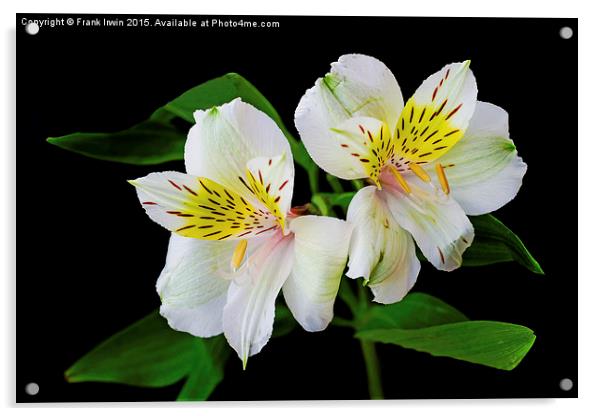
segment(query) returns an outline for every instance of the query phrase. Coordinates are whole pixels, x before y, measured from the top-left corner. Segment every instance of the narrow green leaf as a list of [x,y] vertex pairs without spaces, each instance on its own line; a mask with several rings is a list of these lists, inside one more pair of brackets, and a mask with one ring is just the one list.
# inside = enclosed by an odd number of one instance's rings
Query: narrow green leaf
[[533,331],[523,326],[500,322],[488,321],[465,321],[417,329],[377,329],[358,332],[355,336],[361,339],[377,342],[388,343],[438,356],[448,357],[505,370],[511,370],[518,365],[533,345],[535,338]]
[[490,214],[472,217],[470,219],[475,229],[475,239],[472,245],[466,251],[463,256],[463,265],[468,266],[479,266],[511,261],[516,261],[531,271],[538,274],[544,274],[540,265],[530,253],[520,239],[500,221]]
[[222,105],[238,97],[265,113],[275,121],[289,141],[295,161],[307,170],[313,191],[317,191],[317,178],[318,168],[312,160],[303,145],[287,129],[274,107],[254,86],[239,74],[229,73],[192,88],[154,112],[149,119],[129,129],[115,133],[75,133],[60,137],[48,138],[49,142],[58,146],[90,157],[118,162],[147,165],[182,159],[184,143],[186,139],[187,129],[179,129],[172,124],[174,117],[178,117],[192,124],[194,111]]
[[[317,202],[312,200],[313,203],[318,206],[322,203],[324,212],[331,212],[329,207],[334,207],[339,206],[346,213],[349,205],[356,192],[330,193],[323,192],[314,195],[314,197],[321,200]],[[319,209],[322,211],[322,208]]]
[[128,129],[112,133],[83,133],[79,132],[59,137],[51,137],[47,139],[48,142],[64,149],[90,157],[103,160],[132,164],[143,165],[157,164],[182,159],[186,134],[177,130],[162,120],[147,120]]
[[224,377],[224,367],[227,360],[230,355],[231,349],[222,335],[207,339],[195,338],[195,343],[196,357],[191,370],[184,385],[177,398],[178,401],[196,401],[207,400],[211,394]]
[[111,382],[148,387],[160,387],[172,384],[189,374],[198,357],[198,349],[195,345],[195,338],[188,334],[171,330],[164,318],[156,311],[139,321],[119,332],[100,344],[80,359],[65,372],[65,378],[70,382],[83,382],[87,381],[106,382]]
[[401,301],[397,303],[388,305],[379,305],[371,307],[365,319],[359,326],[359,330],[380,329],[415,329],[440,325],[469,320],[466,316],[456,309],[437,298],[424,293],[414,292],[408,295]]
[[333,216],[333,214],[328,204],[327,200],[323,194],[314,194],[311,199],[312,204],[316,207],[317,207],[319,211],[321,216]]
[[331,201],[332,205],[341,207],[346,211],[351,201],[355,195],[355,192],[345,192],[343,193],[336,194],[332,197]]

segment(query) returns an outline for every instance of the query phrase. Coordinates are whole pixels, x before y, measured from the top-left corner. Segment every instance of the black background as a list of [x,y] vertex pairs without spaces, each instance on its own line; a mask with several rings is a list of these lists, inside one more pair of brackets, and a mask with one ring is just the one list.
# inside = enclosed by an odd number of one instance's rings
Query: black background
[[[390,18],[288,17],[262,18],[281,22],[279,29],[120,29],[42,28],[37,36],[27,35],[17,16],[17,61],[18,235],[17,364],[16,387],[18,401],[115,401],[174,400],[181,384],[155,390],[98,383],[67,384],[62,375],[65,369],[98,343],[160,305],[154,284],[164,262],[169,233],[149,220],[140,207],[134,191],[124,180],[163,170],[184,170],[181,161],[158,166],[131,166],[91,159],[49,145],[44,138],[79,131],[111,131],[126,128],[146,118],[151,112],[189,88],[228,72],[238,72],[252,82],[276,107],[290,130],[294,132],[293,113],[300,97],[343,53],[362,52],[379,58],[395,73],[406,101],[423,79],[448,63],[471,58],[481,100],[493,102],[509,111],[511,136],[529,167],[518,197],[495,214],[524,240],[547,274],[540,277],[513,263],[439,273],[425,263],[415,288],[443,299],[474,319],[498,320],[529,326],[538,336],[532,350],[514,371],[507,372],[378,344],[386,398],[576,397],[577,388],[577,185],[577,19]],[[298,328],[288,337],[272,339],[259,355],[252,357],[245,372],[236,358],[228,362],[225,378],[212,395],[213,400],[325,399],[367,399],[367,387],[360,349],[350,330],[330,326],[325,332],[309,334]],[[306,180],[298,168],[294,203],[305,203],[309,195]],[[576,382],[572,392],[562,392],[558,383],[566,376]],[[26,396],[24,386],[31,381],[41,385],[38,396]],[[569,41],[559,37],[559,29],[570,25],[576,34]]]

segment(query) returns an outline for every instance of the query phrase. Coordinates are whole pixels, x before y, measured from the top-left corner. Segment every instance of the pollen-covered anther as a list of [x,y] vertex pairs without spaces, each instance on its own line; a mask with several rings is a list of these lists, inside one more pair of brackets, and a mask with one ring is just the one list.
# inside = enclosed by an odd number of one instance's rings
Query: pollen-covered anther
[[388,168],[395,178],[397,182],[400,186],[407,194],[411,194],[411,189],[406,181],[403,177],[393,166],[389,165]]
[[410,170],[423,181],[427,183],[431,181],[431,179],[427,172],[419,165],[412,163],[409,166]]
[[443,191],[446,195],[449,194],[450,190],[449,184],[447,178],[445,174],[444,167],[439,163],[436,164],[436,169],[437,175]]
[[247,240],[240,240],[235,249],[231,260],[231,265],[232,269],[236,271],[240,266],[245,256],[246,251],[247,247]]

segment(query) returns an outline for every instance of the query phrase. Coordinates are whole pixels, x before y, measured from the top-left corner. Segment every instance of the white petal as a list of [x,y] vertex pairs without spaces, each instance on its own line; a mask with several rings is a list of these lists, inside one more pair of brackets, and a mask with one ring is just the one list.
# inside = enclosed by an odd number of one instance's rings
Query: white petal
[[[396,232],[397,238],[390,240],[391,244],[385,247],[384,258],[397,259],[397,261],[388,260],[389,264],[381,262],[374,271],[369,284],[374,296],[374,301],[379,303],[388,304],[395,303],[403,299],[414,285],[417,279],[421,266],[415,252],[415,245],[411,235],[403,229],[399,228],[399,232]],[[391,221],[397,229],[399,226],[392,219]]]
[[205,111],[199,110],[194,113],[196,123],[189,132],[185,147],[185,162],[187,172],[195,176],[206,177],[250,199],[248,189],[242,184],[239,178],[245,178],[247,163],[252,159],[263,156],[270,157],[285,153],[290,164],[293,160],[290,147],[284,135],[273,120],[264,113],[239,99],[235,99],[229,103]]
[[272,157],[261,157],[253,159],[247,163],[247,182],[258,200],[279,220],[280,224],[284,227],[284,219],[290,209],[293,192],[294,170],[292,163],[286,159],[286,153],[281,155]]
[[[513,141],[509,139],[508,122],[508,114],[501,108],[489,103],[477,102],[476,109],[463,139],[438,161],[445,167],[445,172],[454,198],[462,207],[468,215],[480,215],[497,210],[515,197],[522,184],[522,178],[526,172],[527,166],[518,155]],[[434,174],[434,166],[427,166],[427,170]]]
[[273,237],[266,242],[249,258],[244,266],[239,270],[238,275],[228,289],[227,301],[224,311],[224,331],[226,338],[246,366],[247,358],[259,352],[267,343],[271,335],[275,313],[275,300],[283,284],[291,272],[293,261],[293,239],[292,235],[283,238],[281,234]]
[[174,231],[187,225],[188,217],[182,217],[173,214],[169,214],[168,211],[182,211],[186,209],[189,198],[183,185],[185,185],[194,191],[199,185],[196,178],[190,175],[172,171],[161,172],[153,173],[129,182],[135,186],[139,200],[149,217],[154,221],[169,230]]
[[160,312],[168,321],[170,326],[174,329],[187,332],[200,337],[210,337],[223,332],[222,319],[222,314],[226,301],[226,294],[230,282],[226,279],[230,271],[230,261],[236,242],[215,242],[183,237],[172,234],[169,245],[165,266],[157,282],[157,290],[162,302]]
[[332,128],[336,128],[348,119],[356,117],[369,117],[385,123],[390,127],[394,126],[403,107],[403,99],[398,85],[391,71],[381,62],[369,56],[354,54],[342,56],[337,63],[332,64],[331,72],[324,77],[317,80],[315,86],[308,90],[301,100],[295,112],[295,124],[305,145],[314,161],[323,169],[336,176],[346,179],[354,179],[366,176],[363,169],[359,169],[357,163],[347,157],[340,161],[340,156],[349,156],[341,146],[340,141],[333,137]]
[[415,283],[420,267],[420,263],[416,257],[414,243],[410,235],[405,230],[401,229],[389,211],[385,201],[381,199],[384,195],[383,191],[378,191],[373,185],[362,189],[356,194],[350,204],[347,219],[354,227],[351,242],[349,268],[347,275],[352,278],[362,277],[369,280],[369,284],[375,296],[374,301],[381,303],[393,303],[402,299]]
[[360,54],[348,54],[340,57],[338,61],[332,64],[330,73],[324,77],[324,81],[332,96],[337,100],[347,113],[353,116],[364,116],[379,119],[390,125],[396,122],[403,107],[403,100],[401,91],[394,75],[385,64],[373,57]]
[[368,186],[359,190],[350,202],[347,215],[347,221],[354,225],[350,246],[348,270],[346,274],[350,278],[355,279],[361,277],[365,279],[369,279],[374,268],[378,264],[381,249],[385,245],[384,240],[384,235],[386,216],[383,211],[382,205],[376,196],[376,187],[372,186]]
[[150,173],[145,177],[130,181],[136,187],[141,204],[152,219],[169,230],[186,237],[214,240],[249,238],[263,233],[267,230],[279,227],[279,220],[268,212],[260,212],[261,203],[250,202],[232,189],[228,189],[207,178],[198,178],[191,175],[175,172]]
[[407,180],[412,192],[409,196],[398,187],[388,184],[384,186],[387,204],[393,216],[400,226],[411,233],[414,239],[424,255],[435,267],[441,270],[451,271],[459,267],[462,262],[462,254],[472,243],[474,236],[474,231],[473,227],[463,210],[454,199],[440,191],[435,191],[431,186],[414,177],[408,175]]
[[291,276],[284,284],[283,291],[286,302],[295,318],[306,331],[319,331],[325,329],[333,317],[333,307],[337,294],[342,273],[347,259],[351,229],[351,225],[339,219],[327,217],[303,216],[295,219],[291,222],[290,228],[294,235],[294,248],[295,258]]
[[394,137],[398,138],[396,149],[398,159],[405,159],[417,163],[429,162],[437,159],[450,150],[463,136],[475,109],[477,92],[476,82],[468,62],[449,64],[425,80],[406,104],[396,126]]
[[469,67],[471,61],[467,61],[460,63],[454,63],[446,65],[439,71],[433,74],[426,79],[416,91],[412,97],[417,105],[431,105],[438,107],[447,100],[447,102],[441,114],[447,114],[462,104],[462,106],[454,113],[450,119],[453,125],[461,129],[465,130],[473,114],[476,105],[477,87],[475,78]]

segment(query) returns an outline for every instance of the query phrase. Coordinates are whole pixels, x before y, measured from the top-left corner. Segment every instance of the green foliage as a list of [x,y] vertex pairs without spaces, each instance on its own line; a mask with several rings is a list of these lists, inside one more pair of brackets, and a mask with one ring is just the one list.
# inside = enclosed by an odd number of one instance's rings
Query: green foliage
[[535,336],[531,330],[523,326],[500,322],[484,321],[469,321],[467,317],[459,311],[446,303],[430,295],[415,292],[406,296],[402,301],[395,304],[371,306],[365,317],[358,320],[356,326],[357,330],[356,337],[366,341],[388,343],[438,356],[448,357],[505,370],[511,370],[522,360],[534,343]]
[[110,161],[142,165],[149,165],[182,159],[186,134],[176,129],[170,124],[161,121],[147,120],[128,129],[112,133],[87,133],[77,132],[64,136],[47,138],[48,142],[64,149],[90,157]]
[[148,165],[183,159],[183,150],[187,132],[175,126],[172,122],[175,116],[189,123],[194,123],[193,112],[202,108],[202,110],[221,105],[239,97],[244,101],[262,111],[273,119],[288,139],[296,162],[310,174],[310,179],[317,187],[317,175],[318,169],[301,143],[288,131],[274,107],[253,85],[240,75],[233,72],[194,87],[155,111],[149,119],[128,129],[114,133],[75,133],[64,136],[48,138],[49,142],[62,148],[95,158],[124,163]]
[[364,318],[359,325],[359,330],[380,329],[415,329],[469,320],[466,316],[451,306],[437,298],[427,294],[418,292],[412,292],[406,296],[403,300],[397,303],[388,305],[379,305],[371,307]]
[[224,374],[223,370],[226,362],[231,353],[231,349],[223,336],[219,336],[207,339],[195,338],[195,346],[198,351],[197,358],[193,363],[185,383],[177,398],[178,401],[196,401],[207,400],[210,395],[223,378]]
[[185,333],[172,330],[164,318],[156,311],[114,335],[100,344],[77,361],[65,373],[65,377],[68,382],[110,382],[147,387],[161,387],[169,385],[188,377],[180,396],[181,400],[194,399],[200,400],[207,398],[222,378],[225,359],[231,351],[222,336],[206,339],[197,338]]
[[463,256],[463,265],[468,266],[479,266],[498,263],[502,262],[515,261],[522,265],[531,271],[538,274],[544,274],[540,265],[530,253],[520,239],[508,228],[500,221],[491,214],[472,217],[470,219],[475,229],[475,239],[472,245],[468,248]]
[[438,356],[443,356],[504,370],[511,370],[517,366],[531,348],[535,340],[535,335],[530,329],[523,326],[500,322],[486,321],[465,321],[423,328],[411,329],[375,329],[357,332],[356,337],[361,339],[375,342],[388,343]]

